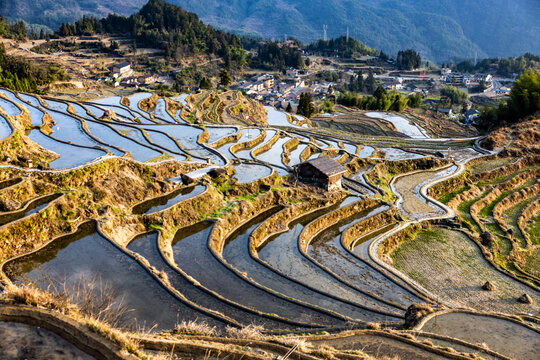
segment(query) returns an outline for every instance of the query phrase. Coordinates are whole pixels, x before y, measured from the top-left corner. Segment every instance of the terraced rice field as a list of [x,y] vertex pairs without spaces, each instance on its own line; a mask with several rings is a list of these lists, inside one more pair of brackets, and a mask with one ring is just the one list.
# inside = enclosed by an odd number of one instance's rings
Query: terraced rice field
[[[540,315],[540,300],[536,286],[538,255],[537,176],[534,162],[516,167],[514,157],[473,160],[489,154],[484,149],[459,148],[452,158],[436,159],[428,150],[372,146],[316,134],[298,118],[269,108],[268,128],[188,124],[170,112],[170,101],[180,110],[187,105],[185,96],[165,100],[146,92],[124,99],[117,97],[77,103],[3,91],[10,100],[0,99],[8,129],[27,126],[27,131],[17,132],[28,148],[29,159],[16,159],[19,164],[2,164],[0,188],[0,243],[15,245],[0,247],[3,285],[33,286],[68,296],[72,302],[88,307],[88,296],[109,302],[104,311],[117,326],[154,333],[175,329],[179,332],[200,323],[219,332],[254,328],[265,334],[294,334],[293,341],[307,341],[316,357],[328,350],[338,358],[360,354],[421,359],[448,358],[455,350],[496,357],[475,345],[484,338],[470,339],[449,315],[439,315],[411,332],[410,314],[418,304],[433,311],[459,307],[500,313]],[[330,191],[296,181],[293,166],[322,155],[339,160],[345,168],[342,190]],[[506,349],[495,339],[488,348],[507,356],[531,358],[528,345],[538,342],[537,330],[514,330],[527,332],[525,343]],[[393,118],[387,119],[402,135],[426,139],[425,133],[416,125]],[[474,313],[482,333],[501,325],[492,315]],[[483,248],[479,236],[484,230],[493,232],[493,243]],[[369,179],[394,179],[386,189],[375,187]],[[495,286],[495,291],[481,290],[487,280]],[[495,330],[501,335],[511,325],[505,324]],[[533,303],[517,302],[526,293]],[[449,323],[441,327],[433,324],[444,320]],[[14,327],[10,331],[36,331]],[[444,205],[432,197],[444,197]],[[2,141],[10,141],[6,130]]]

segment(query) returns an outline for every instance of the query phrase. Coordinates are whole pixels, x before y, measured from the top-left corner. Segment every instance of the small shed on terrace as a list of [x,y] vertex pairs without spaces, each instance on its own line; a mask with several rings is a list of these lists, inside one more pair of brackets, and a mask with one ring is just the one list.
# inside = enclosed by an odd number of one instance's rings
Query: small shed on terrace
[[329,191],[336,190],[341,188],[341,182],[343,174],[348,170],[332,158],[327,155],[298,164],[294,168],[297,179],[304,183],[313,184],[324,188]]

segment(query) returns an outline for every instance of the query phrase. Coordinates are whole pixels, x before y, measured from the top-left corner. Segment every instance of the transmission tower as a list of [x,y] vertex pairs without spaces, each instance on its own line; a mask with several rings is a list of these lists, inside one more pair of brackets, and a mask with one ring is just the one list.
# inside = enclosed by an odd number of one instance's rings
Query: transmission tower
[[349,26],[347,26],[347,31],[346,40],[348,44],[349,41]]
[[327,33],[328,27],[327,25],[323,25],[323,35],[324,33],[323,37],[324,41],[327,41]]

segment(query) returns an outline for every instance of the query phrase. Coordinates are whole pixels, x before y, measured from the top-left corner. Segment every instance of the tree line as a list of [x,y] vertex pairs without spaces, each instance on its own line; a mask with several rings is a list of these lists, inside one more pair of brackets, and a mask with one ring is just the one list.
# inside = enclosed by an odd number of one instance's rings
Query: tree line
[[513,86],[510,93],[510,97],[507,101],[503,101],[496,107],[487,106],[482,110],[478,121],[479,127],[487,130],[519,122],[532,116],[538,117],[540,110],[540,70],[535,70],[529,69],[521,75]]
[[7,54],[4,44],[0,43],[0,87],[8,88],[15,91],[30,92],[39,92],[40,87],[56,81],[64,81],[69,79],[64,70],[56,66],[50,65],[47,67],[38,66],[21,57],[12,56]]

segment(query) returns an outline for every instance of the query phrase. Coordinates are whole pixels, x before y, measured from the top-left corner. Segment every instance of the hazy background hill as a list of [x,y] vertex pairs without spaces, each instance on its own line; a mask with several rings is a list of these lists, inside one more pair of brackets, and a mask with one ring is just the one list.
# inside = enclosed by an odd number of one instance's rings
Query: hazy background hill
[[[255,33],[261,36],[277,39],[287,35],[296,37],[306,42],[323,37],[323,24],[328,25],[328,37],[335,37],[345,34],[348,26],[351,35],[372,47],[380,48],[394,56],[400,49],[413,48],[419,51],[423,56],[440,62],[455,58],[503,57],[520,55],[526,52],[540,53],[540,0],[324,0],[167,0],[198,14],[202,20],[217,27],[243,33]],[[64,21],[71,21],[85,14],[105,15],[110,11],[129,15],[145,4],[145,0],[3,0],[0,5],[0,13],[13,19],[20,18],[32,23],[42,23],[54,28]]]

